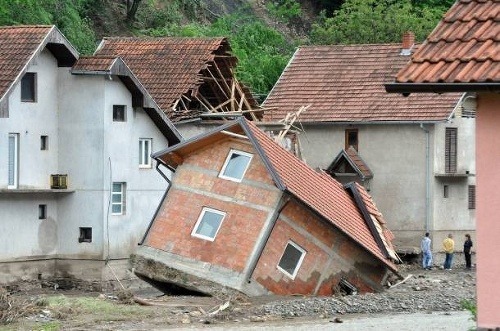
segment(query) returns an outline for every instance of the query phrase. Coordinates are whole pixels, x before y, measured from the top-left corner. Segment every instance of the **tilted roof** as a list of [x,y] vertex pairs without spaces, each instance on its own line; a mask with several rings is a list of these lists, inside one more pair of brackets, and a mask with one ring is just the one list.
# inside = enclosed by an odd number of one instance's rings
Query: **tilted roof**
[[411,62],[401,69],[397,75],[394,83],[386,85],[389,92],[409,92],[432,91],[440,92],[455,91],[479,91],[500,90],[500,0],[458,0],[445,15],[441,21],[429,36],[423,45],[412,57]]
[[[228,138],[224,131],[245,135],[251,142],[266,166],[277,187],[281,190],[288,192],[335,227],[355,241],[391,269],[395,272],[396,266],[387,256],[387,250],[393,250],[390,242],[391,238],[378,239],[370,228],[370,218],[364,218],[352,196],[340,183],[324,172],[316,172],[305,163],[276,143],[253,123],[242,118],[154,154],[153,157],[175,168],[181,163],[183,157],[198,149]],[[362,198],[370,214],[382,215],[376,211],[375,205],[363,187],[356,185],[351,189]],[[381,247],[380,243],[385,240],[389,247]],[[379,225],[385,228],[384,224]]]
[[262,105],[265,109],[264,121],[273,122],[285,118],[286,114],[298,110],[301,106],[312,105],[309,109],[300,116],[299,122],[340,122],[433,121],[443,121],[449,117],[460,98],[458,94],[440,96],[432,94],[403,96],[387,94],[383,84],[392,81],[397,72],[409,60],[408,56],[401,55],[401,44],[367,44],[361,45],[306,46],[298,48],[293,57],[267,98]]
[[[153,38],[133,38],[117,37],[115,38],[104,38],[96,51],[96,55],[110,55],[122,57],[131,69],[149,91],[159,106],[169,117],[173,121],[189,118],[196,117],[201,113],[183,114],[175,113],[172,108],[183,95],[187,96],[196,95],[203,83],[202,72],[210,67],[212,71],[220,70],[225,77],[233,76],[232,70],[236,67],[236,58],[230,54],[231,50],[227,38],[183,38],[175,37]],[[253,106],[258,107],[256,102],[247,88],[241,85],[247,99]],[[218,64],[217,68],[213,68],[216,61]]]
[[13,86],[21,79],[32,59],[45,48],[49,49],[58,61],[58,65],[69,67],[73,65],[78,57],[78,52],[69,43],[61,33],[55,26],[34,25],[32,26],[8,26],[0,27],[0,100],[3,100]]

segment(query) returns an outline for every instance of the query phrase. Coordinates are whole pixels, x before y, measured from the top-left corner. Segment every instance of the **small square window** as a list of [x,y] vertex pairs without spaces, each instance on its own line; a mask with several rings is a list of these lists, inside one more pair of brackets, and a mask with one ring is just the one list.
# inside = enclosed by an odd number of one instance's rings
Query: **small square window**
[[223,220],[226,214],[223,212],[210,208],[204,207],[195,225],[191,235],[197,237],[213,242],[221,226]]
[[278,269],[282,271],[286,275],[293,279],[295,278],[306,253],[306,251],[292,241],[289,241],[281,258],[278,265]]
[[139,167],[142,168],[151,168],[152,164],[150,154],[151,154],[152,146],[152,139],[150,138],[142,138],[140,139],[139,140]]
[[43,134],[40,138],[40,149],[43,150],[48,150],[48,136],[44,135]]
[[79,235],[78,242],[80,243],[84,242],[88,242],[88,243],[92,242],[92,228],[90,227],[80,227],[79,230]]
[[113,105],[113,121],[118,122],[125,122],[126,120],[126,106],[124,105]]
[[47,205],[43,204],[40,204],[38,207],[38,219],[42,220],[47,218]]
[[36,73],[34,73],[26,72],[21,81],[21,101],[24,102],[35,102],[36,100]]
[[111,201],[112,209],[112,214],[115,215],[124,215],[125,213],[126,189],[126,183],[122,182],[113,182],[112,185],[112,203]]
[[247,169],[248,169],[250,163],[253,155],[242,151],[231,150],[218,177],[233,181],[241,182]]

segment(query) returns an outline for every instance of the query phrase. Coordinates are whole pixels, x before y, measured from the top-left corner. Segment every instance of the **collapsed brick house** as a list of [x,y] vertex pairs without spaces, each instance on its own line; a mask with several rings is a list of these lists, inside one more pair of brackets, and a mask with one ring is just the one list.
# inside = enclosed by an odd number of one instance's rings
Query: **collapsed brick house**
[[[155,279],[203,291],[208,283],[236,289],[248,295],[285,294],[331,295],[344,285],[361,293],[381,290],[389,274],[398,272],[395,263],[398,259],[391,244],[392,234],[386,227],[384,219],[365,189],[357,183],[343,185],[325,173],[315,171],[276,143],[250,121],[241,118],[152,155],[159,164],[174,173],[168,189],[136,253],[139,260],[149,262],[136,265],[136,272]],[[163,274],[154,273],[148,267],[159,263],[167,268]]]

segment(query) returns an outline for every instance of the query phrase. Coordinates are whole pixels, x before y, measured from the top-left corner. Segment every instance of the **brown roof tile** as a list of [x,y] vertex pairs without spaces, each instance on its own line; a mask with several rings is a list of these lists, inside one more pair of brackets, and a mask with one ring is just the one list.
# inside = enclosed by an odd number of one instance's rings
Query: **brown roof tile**
[[[257,127],[254,123],[242,118],[240,120],[227,125],[154,154],[153,157],[159,158],[168,163],[179,158],[170,159],[169,153],[174,152],[178,155],[188,154],[192,152],[195,144],[199,148],[219,141],[213,136],[219,134],[219,139],[228,138],[221,131],[232,131],[238,133],[246,133],[252,142],[257,144],[256,149],[263,152],[261,156],[266,164],[270,167],[271,175],[275,175],[276,184],[279,188],[287,191],[324,218],[341,231],[350,237],[393,270],[397,268],[390,260],[385,257],[353,199],[340,183],[324,172],[317,172],[278,144]],[[369,197],[367,192],[361,187],[362,196],[364,201],[370,203],[366,206],[370,212],[377,216],[381,215]],[[386,238],[387,242],[392,239]]]
[[[196,92],[202,83],[202,71],[208,67],[217,55],[224,57],[227,68],[220,68],[226,71],[236,65],[236,59],[230,55],[230,48],[226,38],[188,38],[167,37],[163,38],[104,38],[95,55],[120,56],[149,91],[159,106],[173,121],[191,116],[185,114],[181,115],[173,112],[172,107],[176,101],[189,92]],[[255,103],[248,90],[243,87],[247,94],[247,98]],[[190,115],[197,116],[198,114]]]
[[0,27],[0,96],[3,96],[16,79],[47,35],[53,27],[51,26],[14,26],[10,27]]
[[106,72],[111,70],[116,58],[115,56],[83,56],[85,57],[80,57],[72,68],[73,71],[80,71],[85,72],[83,71],[96,72]]
[[500,0],[458,0],[446,14],[443,19],[429,36],[424,44],[413,56],[411,62],[396,75],[396,83],[475,83],[500,82]]
[[299,117],[301,122],[362,122],[385,121],[441,121],[448,118],[460,98],[458,94],[440,96],[432,94],[403,96],[395,94],[387,94],[383,84],[392,81],[397,72],[409,60],[408,56],[401,55],[401,44],[368,44],[366,45],[340,45],[299,47],[277,83],[262,106],[266,109],[264,121],[276,121],[282,119],[289,112],[296,111],[299,107],[311,104],[310,108]]

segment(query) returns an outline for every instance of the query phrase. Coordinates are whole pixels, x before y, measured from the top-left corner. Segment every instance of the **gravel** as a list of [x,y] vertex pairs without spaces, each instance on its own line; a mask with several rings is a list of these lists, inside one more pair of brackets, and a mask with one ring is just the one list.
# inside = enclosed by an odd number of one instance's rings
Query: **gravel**
[[463,310],[462,304],[463,300],[475,301],[475,290],[476,280],[475,271],[434,269],[430,271],[409,268],[401,273],[405,276],[411,276],[403,283],[394,285],[383,292],[358,295],[351,295],[338,297],[304,297],[291,300],[276,301],[253,308],[253,314],[263,316],[300,317],[326,317],[344,314],[397,313],[403,312],[408,313],[423,312],[452,311]]

